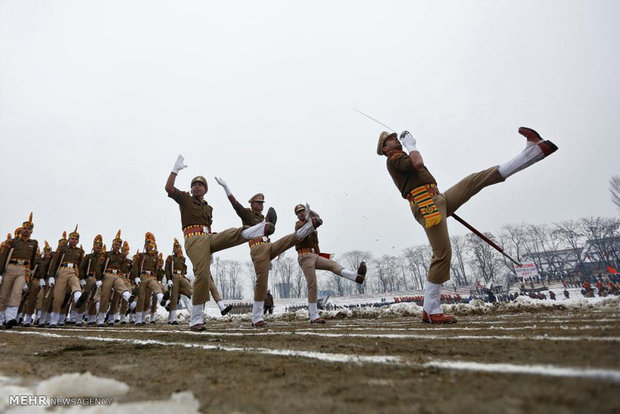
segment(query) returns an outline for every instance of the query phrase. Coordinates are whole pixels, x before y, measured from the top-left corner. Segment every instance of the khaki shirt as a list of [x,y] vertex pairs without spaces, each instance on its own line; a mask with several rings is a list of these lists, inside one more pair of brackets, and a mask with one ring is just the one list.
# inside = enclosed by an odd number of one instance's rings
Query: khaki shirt
[[55,276],[59,268],[62,263],[71,263],[76,272],[77,273],[80,266],[83,260],[84,256],[84,250],[78,247],[71,248],[68,243],[60,247],[54,254],[49,268],[49,276]]
[[106,272],[113,270],[117,270],[120,275],[122,268],[127,256],[119,251],[115,253],[112,249],[111,251],[105,253],[100,256],[97,261],[97,265],[96,276],[97,280],[101,280]]
[[388,171],[401,194],[403,198],[407,198],[407,196],[414,188],[427,184],[436,184],[435,179],[427,169],[419,170],[414,169],[411,159],[405,152],[399,152],[388,157],[386,162]]
[[80,267],[80,278],[84,279],[90,276],[95,276],[96,270],[97,261],[103,253],[95,254],[97,253],[90,253],[85,255],[84,259]]
[[210,232],[212,221],[212,213],[213,209],[203,198],[202,200],[192,196],[187,192],[183,192],[174,187],[174,190],[167,195],[179,204],[182,226],[183,229],[189,226],[196,225],[207,226]]
[[181,275],[186,275],[187,269],[186,260],[184,256],[170,255],[166,258],[165,267],[165,274],[168,281],[172,280],[173,273],[172,272],[176,275],[179,270]]
[[231,195],[228,197],[235,211],[242,221],[242,224],[248,226],[253,226],[260,223],[264,220],[264,215],[260,212],[255,212],[249,208],[244,207],[237,201],[235,197]]
[[[310,233],[307,237],[300,241],[296,242],[295,248],[297,251],[303,248],[312,248],[316,249],[318,254],[318,234],[315,230],[314,232]],[[304,225],[305,225],[306,221],[298,220],[295,225],[295,232]]]
[[142,276],[143,272],[150,272],[150,275],[157,276],[158,262],[158,254],[154,249],[150,255],[145,252],[139,253],[135,255],[133,259],[132,272],[133,278]]
[[34,268],[38,244],[37,240],[31,239],[23,240],[20,236],[5,243],[0,252],[0,275],[4,273],[11,249],[13,249],[10,259],[25,260],[30,261],[28,266],[31,270]]
[[39,279],[44,279],[47,275],[49,266],[51,262],[52,258],[52,256],[47,257],[43,256],[37,258],[35,264],[37,267],[36,274],[35,272],[34,278]]

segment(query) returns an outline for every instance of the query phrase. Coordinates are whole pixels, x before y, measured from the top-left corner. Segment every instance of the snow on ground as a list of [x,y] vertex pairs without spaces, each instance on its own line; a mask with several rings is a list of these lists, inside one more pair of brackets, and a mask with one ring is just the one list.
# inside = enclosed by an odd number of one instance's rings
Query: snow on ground
[[[23,379],[0,376],[0,412],[11,414],[43,414],[49,412],[48,407],[54,406],[53,397],[62,402],[73,397],[73,405],[65,403],[55,406],[54,413],[79,413],[94,414],[113,411],[119,414],[146,414],[169,413],[173,411],[184,413],[198,413],[199,402],[190,391],[171,394],[170,400],[136,402],[120,404],[113,402],[115,397],[123,396],[129,392],[129,386],[117,380],[93,376],[89,371],[83,374],[76,373],[59,375],[33,385],[23,385]],[[9,396],[22,399],[17,401],[11,401]]]
[[[445,312],[457,315],[476,315],[500,313],[536,312],[547,309],[577,310],[582,309],[618,309],[620,305],[620,296],[585,298],[577,287],[569,289],[570,299],[565,299],[563,295],[563,286],[550,288],[557,296],[558,300],[544,299],[532,299],[526,296],[519,296],[515,301],[490,304],[479,300],[473,300],[469,303],[442,305]],[[336,310],[326,311],[319,311],[322,317],[328,319],[341,319],[349,317],[372,318],[388,318],[400,316],[422,317],[422,307],[413,302],[399,303],[394,303],[394,297],[409,296],[423,296],[422,290],[414,292],[394,292],[390,294],[363,294],[345,297],[337,297],[329,298],[329,303],[336,306]],[[295,312],[286,312],[287,307],[303,306],[307,305],[307,298],[276,299],[274,315],[266,315],[266,320],[308,320],[308,310],[302,309]],[[210,300],[205,309],[206,317],[216,319],[227,318],[232,320],[251,321],[250,313],[238,315],[229,315],[222,317],[215,303]],[[159,306],[156,318],[158,322],[167,323],[168,313]],[[178,319],[180,323],[187,323],[189,318],[189,312],[181,309],[178,313]],[[370,304],[381,304],[381,307],[361,306]],[[360,305],[360,307],[348,309],[344,306]],[[448,290],[443,291],[448,294],[453,293]],[[225,300],[226,304],[235,302]],[[544,292],[548,297],[548,290]]]

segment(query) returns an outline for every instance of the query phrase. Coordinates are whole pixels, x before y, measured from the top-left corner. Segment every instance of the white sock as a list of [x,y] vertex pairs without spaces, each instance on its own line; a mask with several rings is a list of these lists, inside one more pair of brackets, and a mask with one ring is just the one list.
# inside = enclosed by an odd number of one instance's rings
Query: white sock
[[427,280],[425,284],[425,290],[423,308],[426,313],[430,315],[439,314],[443,313],[441,306],[440,292],[441,284],[433,283]]
[[73,308],[70,312],[70,314],[69,321],[74,322],[75,322],[77,317],[77,313]]
[[105,314],[103,313],[99,313],[97,316],[97,325],[103,325],[105,321]]
[[129,302],[130,296],[131,298],[131,293],[128,291],[126,291],[122,293],[122,298],[127,302]]
[[78,304],[77,303],[77,302],[80,297],[82,293],[81,291],[77,291],[73,293],[74,303]]
[[264,236],[265,230],[265,221],[248,228],[243,230],[241,234],[246,240],[259,237]]
[[347,269],[343,269],[341,273],[341,276],[347,279],[354,281],[356,281],[357,276],[358,276],[357,272],[352,271]]
[[84,312],[77,314],[76,325],[82,325],[84,317],[85,312]]
[[314,227],[309,219],[303,226],[296,231],[296,237],[298,240],[302,240],[306,238],[308,235],[314,231]]
[[223,311],[224,310],[226,306],[224,304],[222,300],[216,302],[218,306],[220,311]]
[[5,311],[5,317],[6,321],[14,320],[18,319],[17,318],[18,307],[7,307]]
[[317,303],[308,303],[309,315],[311,321],[316,319],[319,318],[318,308],[317,307]]
[[189,325],[192,326],[204,323],[204,319],[203,315],[204,309],[204,304],[200,304],[198,305],[194,305],[192,306],[190,322]]
[[252,323],[256,323],[263,320],[264,305],[264,301],[254,301],[253,305],[252,316]]
[[171,310],[169,314],[168,322],[172,322],[176,320],[176,310]]
[[30,324],[32,321],[32,316],[30,315],[26,315],[24,319],[24,324]]
[[64,314],[60,314],[58,322],[59,325],[64,324],[64,323],[66,319],[66,315]]
[[52,312],[50,318],[50,325],[54,325],[55,326],[58,324],[59,320],[60,314],[55,312]]
[[526,148],[510,160],[500,165],[498,170],[502,177],[507,178],[517,172],[522,170],[543,159],[544,155],[540,146],[535,143],[528,141]]
[[163,293],[157,293],[156,298],[157,296],[157,304],[159,304],[163,298]]

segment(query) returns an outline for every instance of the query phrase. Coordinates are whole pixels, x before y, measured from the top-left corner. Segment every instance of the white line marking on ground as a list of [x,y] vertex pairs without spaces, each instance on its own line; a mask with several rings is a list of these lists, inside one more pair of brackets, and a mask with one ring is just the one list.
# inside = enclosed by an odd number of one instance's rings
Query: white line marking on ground
[[127,343],[142,345],[179,346],[209,350],[263,354],[267,355],[300,357],[330,362],[345,363],[375,363],[420,368],[434,368],[506,374],[520,374],[561,377],[571,377],[604,380],[614,382],[620,382],[620,370],[561,367],[550,365],[522,365],[474,362],[470,361],[460,361],[432,360],[422,364],[410,361],[398,356],[380,355],[369,356],[315,352],[281,349],[231,347],[202,344],[130,339],[124,338],[114,338],[64,335],[44,332],[0,331],[7,334],[36,335],[50,338],[65,339],[72,339],[90,341]]

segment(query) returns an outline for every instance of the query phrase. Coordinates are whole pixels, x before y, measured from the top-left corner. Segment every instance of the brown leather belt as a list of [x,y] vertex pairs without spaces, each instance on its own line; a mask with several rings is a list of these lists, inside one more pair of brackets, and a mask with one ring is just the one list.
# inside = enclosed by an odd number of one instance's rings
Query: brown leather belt
[[9,264],[17,265],[18,266],[27,266],[30,264],[30,260],[26,259],[11,259],[10,261],[9,259]]
[[249,245],[251,248],[257,246],[271,242],[269,238],[259,237],[258,238],[250,239],[249,241]]
[[425,189],[429,192],[431,196],[439,195],[439,191],[436,185],[437,184],[427,184],[425,185],[419,186],[415,188],[408,193],[406,197],[408,201],[413,202],[414,198],[414,195],[420,187],[425,187]]
[[210,230],[207,226],[201,225],[191,225],[193,226],[188,226],[183,229],[183,230],[184,237],[201,236],[199,235],[211,234]]
[[299,255],[311,254],[315,253],[313,248],[302,248],[298,250],[297,251]]

